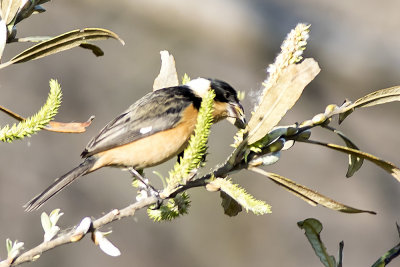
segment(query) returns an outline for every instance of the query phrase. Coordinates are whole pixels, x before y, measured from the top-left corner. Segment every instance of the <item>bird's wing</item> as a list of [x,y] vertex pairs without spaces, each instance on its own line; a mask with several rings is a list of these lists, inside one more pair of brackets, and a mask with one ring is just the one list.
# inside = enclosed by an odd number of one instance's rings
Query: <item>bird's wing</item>
[[182,118],[182,114],[185,109],[192,104],[198,107],[202,100],[194,96],[190,90],[184,87],[171,87],[149,93],[140,99],[132,105],[125,111],[109,123],[90,141],[80,156],[87,157],[100,152],[119,146],[130,143],[139,139],[156,133],[162,131],[176,127],[180,122]]

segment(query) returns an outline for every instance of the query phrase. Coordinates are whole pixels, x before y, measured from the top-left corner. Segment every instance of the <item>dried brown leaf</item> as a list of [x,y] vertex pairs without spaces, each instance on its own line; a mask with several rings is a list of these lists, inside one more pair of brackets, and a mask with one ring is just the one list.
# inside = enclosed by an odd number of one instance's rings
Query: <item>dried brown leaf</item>
[[95,116],[91,116],[86,122],[75,122],[67,123],[51,121],[44,129],[49,131],[67,133],[81,133],[85,132],[87,127],[90,126]]
[[[70,133],[80,133],[85,132],[87,127],[90,126],[95,116],[91,116],[86,122],[77,122],[67,123],[52,121],[50,121],[48,125],[43,128],[46,130],[55,132]],[[27,119],[18,114],[2,106],[0,106],[0,111],[4,112],[15,119],[19,121],[23,121]]]
[[50,55],[64,51],[78,46],[89,41],[100,40],[111,38],[117,39],[119,41],[124,45],[124,41],[116,34],[111,31],[105,29],[97,28],[85,28],[87,29],[77,30],[71,31],[39,43],[27,49],[21,53],[14,57],[9,61],[0,65],[0,69],[8,66],[12,64],[20,63],[41,58]]
[[311,205],[315,206],[319,204],[330,209],[346,213],[364,213],[377,214],[373,211],[363,210],[351,207],[336,201],[321,194],[316,191],[299,184],[298,184],[291,180],[280,175],[273,173],[267,172],[259,168],[250,168],[249,170],[256,172],[263,175],[267,177],[290,192],[294,194],[302,199]]
[[373,106],[381,104],[390,103],[388,102],[400,101],[400,86],[395,86],[393,87],[379,90],[371,93],[365,96],[360,98],[353,103],[344,110],[345,112],[341,113],[339,117],[339,123],[340,123],[357,108],[360,108]]
[[330,144],[317,141],[309,140],[303,140],[300,142],[304,142],[323,146],[348,154],[354,155],[355,156],[360,157],[374,163],[386,171],[393,176],[396,180],[400,182],[400,170],[397,166],[390,162],[381,159],[371,154],[355,149],[334,144]]
[[249,136],[248,143],[251,144],[261,139],[275,126],[276,126],[289,109],[296,103],[306,85],[312,81],[320,71],[318,64],[314,59],[309,58],[298,64],[290,65],[283,73],[275,85],[270,88],[264,95],[259,104],[248,124]]

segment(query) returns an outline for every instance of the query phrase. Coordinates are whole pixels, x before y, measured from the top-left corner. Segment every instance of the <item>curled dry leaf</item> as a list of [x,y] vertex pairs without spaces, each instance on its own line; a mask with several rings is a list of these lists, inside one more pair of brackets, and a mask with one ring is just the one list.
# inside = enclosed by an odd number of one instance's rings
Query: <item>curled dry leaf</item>
[[90,126],[95,117],[91,116],[86,122],[75,122],[67,123],[51,121],[44,129],[49,131],[67,133],[81,133],[85,132],[87,127]]
[[[75,122],[67,123],[52,121],[46,126],[43,128],[46,130],[55,132],[70,133],[82,133],[86,131],[86,128],[90,126],[95,117],[91,116],[86,122]],[[19,121],[23,121],[27,119],[18,114],[2,106],[0,106],[0,111],[2,111],[15,119]]]

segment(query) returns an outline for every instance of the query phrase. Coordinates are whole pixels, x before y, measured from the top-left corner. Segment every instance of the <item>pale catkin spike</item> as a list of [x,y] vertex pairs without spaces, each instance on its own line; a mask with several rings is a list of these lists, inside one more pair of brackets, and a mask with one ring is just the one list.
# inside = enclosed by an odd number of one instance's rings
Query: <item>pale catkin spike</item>
[[276,58],[274,63],[269,65],[267,71],[269,75],[267,79],[263,83],[264,88],[262,95],[260,99],[267,93],[269,88],[277,81],[281,74],[289,65],[297,63],[303,58],[302,54],[306,47],[309,36],[309,32],[310,24],[306,25],[307,24],[300,23],[293,29],[291,31],[283,42],[281,46],[281,51]]
[[[263,83],[262,93],[258,97],[257,103],[254,107],[252,114],[254,115],[258,109],[263,99],[267,97],[268,92],[274,87],[279,79],[287,68],[291,65],[297,63],[303,59],[302,54],[306,47],[309,36],[309,30],[311,25],[307,24],[300,23],[288,34],[286,38],[283,42],[281,46],[281,51],[276,58],[274,63],[269,65],[268,69],[267,67],[268,76]],[[236,148],[241,143],[243,139],[244,131],[240,131],[239,131],[235,137],[235,141],[233,145]],[[257,122],[250,120],[247,128],[245,131],[250,131],[256,127]]]

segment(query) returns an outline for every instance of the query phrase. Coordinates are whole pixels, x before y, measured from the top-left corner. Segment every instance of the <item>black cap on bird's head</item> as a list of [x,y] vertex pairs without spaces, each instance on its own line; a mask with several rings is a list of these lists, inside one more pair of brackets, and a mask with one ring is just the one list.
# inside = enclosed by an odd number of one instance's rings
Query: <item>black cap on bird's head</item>
[[186,84],[189,88],[195,92],[198,96],[202,97],[210,88],[214,90],[216,96],[214,100],[215,101],[214,110],[216,122],[225,118],[237,127],[242,129],[245,128],[246,124],[243,108],[238,99],[236,90],[232,88],[229,84],[223,81],[216,79],[202,78],[198,78],[193,80]]

